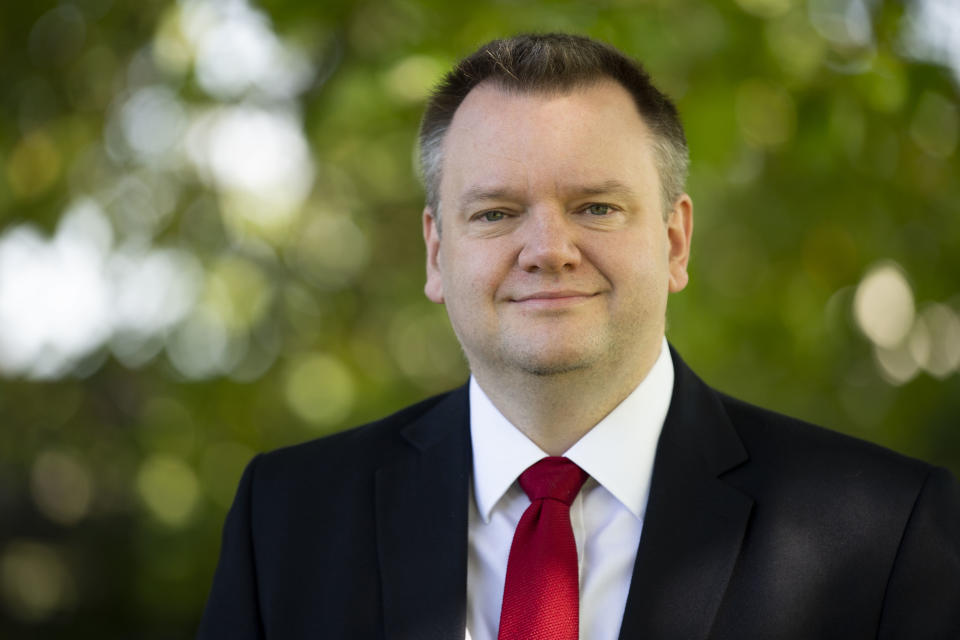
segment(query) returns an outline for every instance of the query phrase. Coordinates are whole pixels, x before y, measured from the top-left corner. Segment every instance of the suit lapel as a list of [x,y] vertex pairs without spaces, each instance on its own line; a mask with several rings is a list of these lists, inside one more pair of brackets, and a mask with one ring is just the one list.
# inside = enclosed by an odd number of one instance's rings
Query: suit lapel
[[647,509],[620,635],[621,640],[636,638],[667,638],[702,639],[708,636],[738,556],[753,504],[751,499],[724,482],[719,475],[746,461],[747,455],[716,394],[697,378],[672,350],[676,378],[671,404],[657,448]]
[[468,497],[471,461],[467,391],[465,387],[448,395],[424,415],[404,429],[403,434],[410,445],[392,462],[378,470],[376,482],[376,509],[378,550],[382,579],[385,635],[388,639],[433,640],[463,640],[465,627]]

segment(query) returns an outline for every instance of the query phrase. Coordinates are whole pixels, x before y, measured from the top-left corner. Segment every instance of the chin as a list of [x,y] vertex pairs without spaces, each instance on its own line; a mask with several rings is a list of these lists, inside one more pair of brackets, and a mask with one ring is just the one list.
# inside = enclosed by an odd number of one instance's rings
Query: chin
[[588,369],[594,364],[594,359],[582,353],[556,353],[552,354],[536,353],[524,353],[520,350],[515,349],[508,352],[506,362],[512,363],[514,367],[528,374],[541,377],[564,375]]
[[559,376],[572,373],[586,369],[587,365],[580,363],[568,363],[564,364],[557,364],[536,366],[538,365],[523,367],[523,370],[527,373],[539,377],[544,377]]

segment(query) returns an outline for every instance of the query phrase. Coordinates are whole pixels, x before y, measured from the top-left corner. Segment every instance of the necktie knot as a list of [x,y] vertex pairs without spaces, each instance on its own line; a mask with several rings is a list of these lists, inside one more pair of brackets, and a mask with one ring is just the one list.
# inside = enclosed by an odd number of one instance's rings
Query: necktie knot
[[569,506],[573,501],[587,478],[587,474],[572,461],[563,457],[547,457],[534,464],[522,473],[519,478],[519,483],[531,501],[546,499],[557,500]]

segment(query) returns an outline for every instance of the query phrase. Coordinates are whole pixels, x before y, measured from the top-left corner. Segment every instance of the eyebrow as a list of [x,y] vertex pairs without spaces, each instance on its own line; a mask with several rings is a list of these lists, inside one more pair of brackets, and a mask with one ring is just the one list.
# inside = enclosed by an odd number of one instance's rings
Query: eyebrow
[[570,192],[578,195],[584,195],[588,196],[609,194],[633,197],[636,195],[633,189],[624,183],[617,180],[609,180],[593,185],[583,185],[572,188]]
[[492,187],[474,186],[464,192],[459,201],[460,208],[463,209],[472,203],[479,201],[492,200],[497,200],[518,199],[518,192],[506,187]]
[[[575,197],[605,195],[618,195],[632,198],[636,195],[633,189],[621,181],[615,180],[609,180],[594,184],[576,185],[563,190]],[[494,200],[517,200],[521,199],[518,191],[508,187],[497,187],[475,186],[466,190],[460,198],[459,203],[461,209],[477,201]]]

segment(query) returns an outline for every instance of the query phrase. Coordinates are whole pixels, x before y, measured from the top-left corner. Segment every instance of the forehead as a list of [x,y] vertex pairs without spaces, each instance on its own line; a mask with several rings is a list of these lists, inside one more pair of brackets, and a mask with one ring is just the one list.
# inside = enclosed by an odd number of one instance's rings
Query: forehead
[[593,84],[565,92],[549,93],[506,90],[492,83],[483,83],[471,91],[456,112],[444,141],[444,162],[441,191],[471,189],[476,181],[531,184],[543,180],[561,183],[568,178],[580,181],[626,180],[652,167],[651,133],[641,117],[629,93],[613,80],[602,80]]

